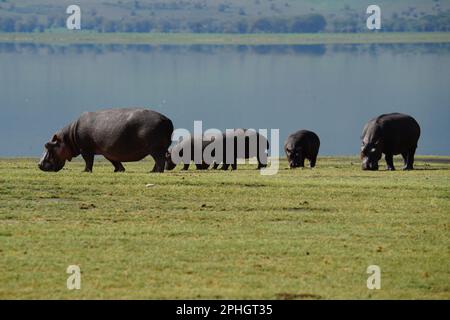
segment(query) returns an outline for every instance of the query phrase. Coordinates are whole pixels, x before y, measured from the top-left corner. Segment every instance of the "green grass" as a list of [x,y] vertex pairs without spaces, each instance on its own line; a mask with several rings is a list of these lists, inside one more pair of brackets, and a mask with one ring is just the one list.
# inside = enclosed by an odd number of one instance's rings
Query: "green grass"
[[61,31],[50,33],[0,33],[0,42],[36,43],[53,44],[153,44],[182,45],[197,44],[220,45],[306,45],[329,44],[378,44],[401,43],[407,44],[418,43],[450,43],[450,32],[418,33],[348,33],[290,34],[202,34],[180,33],[115,33],[73,32]]
[[[125,165],[128,172],[114,175],[111,164],[97,160],[93,174],[81,173],[83,166],[81,160],[70,163],[58,174],[39,172],[35,159],[0,159],[0,298],[55,298],[59,299],[98,298],[253,298],[260,299],[297,298],[353,298],[450,299],[450,253],[449,229],[450,207],[450,158],[436,158],[417,160],[415,172],[362,172],[357,158],[320,158],[316,169],[288,170],[283,160],[278,176],[261,176],[251,165],[241,166],[237,172],[205,171],[174,172],[162,174],[149,174],[152,164],[150,160]],[[81,290],[68,291],[66,287],[66,267],[73,264],[79,265],[82,271]],[[371,264],[380,265],[382,273],[382,290],[368,290],[366,269]]]

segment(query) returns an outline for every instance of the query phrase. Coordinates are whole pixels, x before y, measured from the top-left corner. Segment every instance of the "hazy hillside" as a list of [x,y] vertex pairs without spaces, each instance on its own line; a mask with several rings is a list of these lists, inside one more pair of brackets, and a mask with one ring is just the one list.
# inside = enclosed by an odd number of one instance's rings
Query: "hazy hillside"
[[[106,0],[102,1],[88,0],[79,0],[75,2],[82,7],[84,28],[107,32],[121,31],[128,32],[144,32],[155,31],[178,32],[232,32],[237,33],[260,32],[316,32],[320,31],[351,32],[363,31],[365,14],[368,3],[358,0],[183,0]],[[375,3],[381,6],[385,23],[386,31],[450,31],[450,0],[380,0]],[[65,8],[71,4],[75,4],[72,0],[0,0],[0,31],[40,31],[64,26]],[[304,17],[312,15],[316,19],[305,24],[317,24],[311,29],[302,29],[305,23],[301,21],[297,23],[297,28],[293,27],[296,18],[300,16]],[[327,22],[316,20],[320,16]]]

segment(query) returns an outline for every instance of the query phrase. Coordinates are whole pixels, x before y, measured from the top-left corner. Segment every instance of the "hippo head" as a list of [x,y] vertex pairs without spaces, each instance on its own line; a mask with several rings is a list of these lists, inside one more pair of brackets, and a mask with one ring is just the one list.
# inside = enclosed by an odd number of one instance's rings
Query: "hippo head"
[[285,150],[289,164],[290,168],[296,168],[300,166],[302,157],[303,151],[302,147],[299,147],[288,145],[285,148]]
[[176,165],[172,160],[172,150],[170,147],[169,149],[166,153],[166,159],[165,170],[173,170],[176,166]]
[[362,169],[365,170],[371,170],[375,171],[379,169],[378,162],[381,159],[382,155],[382,147],[380,141],[378,141],[374,143],[367,143],[363,142],[361,149]]
[[70,149],[65,142],[56,135],[55,134],[51,141],[45,144],[45,151],[42,157],[39,162],[38,166],[42,171],[51,172],[57,172],[61,170],[64,166],[66,161],[70,161],[72,158]]

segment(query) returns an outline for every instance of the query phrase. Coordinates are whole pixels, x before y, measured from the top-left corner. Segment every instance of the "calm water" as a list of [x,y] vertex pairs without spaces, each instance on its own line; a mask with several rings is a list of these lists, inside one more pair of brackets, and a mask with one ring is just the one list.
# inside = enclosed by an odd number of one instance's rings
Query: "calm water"
[[421,124],[423,133],[418,152],[422,154],[450,155],[450,45],[422,46],[262,46],[256,47],[234,46],[153,47],[149,46],[48,46],[1,44],[0,49],[0,156],[36,156],[41,154],[43,145],[54,132],[74,119],[83,111],[125,106],[148,106],[169,116],[177,127],[192,129],[194,120],[203,120],[204,128],[280,128],[281,144],[291,132],[303,128],[315,130],[322,140],[321,155],[346,155],[359,153],[359,139],[363,126],[368,119],[382,113],[397,111],[413,115]]

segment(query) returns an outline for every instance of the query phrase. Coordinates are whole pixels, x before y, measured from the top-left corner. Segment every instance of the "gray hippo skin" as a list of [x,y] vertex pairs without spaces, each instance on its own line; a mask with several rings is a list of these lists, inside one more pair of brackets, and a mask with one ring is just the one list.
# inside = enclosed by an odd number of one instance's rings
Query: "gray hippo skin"
[[414,157],[421,131],[419,125],[415,119],[408,115],[396,113],[384,114],[376,118],[370,120],[365,126],[361,137],[362,141],[361,151],[362,167],[363,170],[378,170],[378,163],[384,152],[388,170],[395,170],[393,162],[393,156],[401,154],[404,160],[404,170],[413,170]]
[[[195,147],[201,147],[201,151],[203,156],[203,152],[208,145],[213,141],[213,139],[201,138],[193,138],[191,137],[184,139],[173,147],[174,148],[170,148],[166,154],[166,163],[165,170],[172,170],[176,167],[178,163],[174,163],[172,159],[172,152],[178,152],[181,159],[183,156],[183,151],[190,147],[190,159],[189,163],[184,163],[183,170],[188,170],[190,166],[190,161],[194,161],[195,151]],[[209,168],[210,164],[207,164],[202,158],[202,163],[195,163],[197,170],[205,170]]]
[[[220,163],[222,163],[222,170],[227,170],[231,166],[232,170],[237,170],[237,159],[249,159],[255,157],[257,158],[258,164],[257,170],[267,166],[268,160],[268,155],[269,143],[266,137],[265,137],[254,130],[240,128],[233,131],[235,132],[225,133],[222,134],[223,143],[223,148],[222,159],[217,159],[213,165],[213,169],[217,169]],[[226,143],[227,139],[232,139],[234,148],[234,159],[228,163],[227,162],[227,152],[233,152],[228,147]],[[244,141],[245,147],[245,151],[238,155],[238,140],[239,136]],[[256,148],[250,148],[250,143],[256,143]],[[262,145],[265,150],[260,150]]]
[[86,163],[85,172],[92,172],[95,155],[102,155],[112,163],[117,173],[125,171],[122,162],[132,162],[141,160],[150,154],[156,162],[152,172],[164,172],[165,155],[171,143],[171,136],[173,132],[173,126],[172,121],[163,115],[152,110],[135,108],[129,109],[112,109],[94,112],[83,113],[78,119],[55,134],[50,142],[45,144],[45,152],[39,163],[39,168],[44,171],[51,171],[58,172],[63,168],[66,162],[81,154]]
[[318,136],[313,132],[306,130],[300,130],[290,135],[286,141],[284,147],[285,151],[289,164],[290,168],[305,167],[305,159],[309,160],[311,169],[315,167],[320,146],[320,140]]

